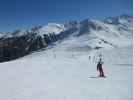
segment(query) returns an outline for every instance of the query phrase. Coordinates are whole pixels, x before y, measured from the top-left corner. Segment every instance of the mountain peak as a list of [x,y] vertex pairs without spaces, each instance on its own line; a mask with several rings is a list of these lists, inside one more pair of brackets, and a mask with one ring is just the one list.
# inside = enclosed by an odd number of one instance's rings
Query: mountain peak
[[104,22],[109,24],[113,24],[117,25],[122,23],[126,21],[130,22],[130,20],[133,20],[133,16],[127,15],[128,14],[123,14],[123,15],[111,17],[106,17],[108,18],[104,19]]
[[133,16],[127,14],[124,14],[120,15],[120,18],[133,18]]

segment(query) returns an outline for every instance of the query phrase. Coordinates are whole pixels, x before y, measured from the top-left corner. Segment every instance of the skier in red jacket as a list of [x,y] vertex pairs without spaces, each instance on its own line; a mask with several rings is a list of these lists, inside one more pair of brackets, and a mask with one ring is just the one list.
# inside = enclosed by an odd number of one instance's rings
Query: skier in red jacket
[[97,70],[98,70],[100,74],[99,77],[105,77],[104,72],[102,67],[103,63],[102,59],[100,58],[98,63],[97,66]]

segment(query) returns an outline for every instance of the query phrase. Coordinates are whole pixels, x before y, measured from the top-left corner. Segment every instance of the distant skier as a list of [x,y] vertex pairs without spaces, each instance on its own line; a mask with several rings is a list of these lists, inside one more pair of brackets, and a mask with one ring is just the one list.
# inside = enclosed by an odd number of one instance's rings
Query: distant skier
[[98,70],[100,74],[99,77],[105,77],[104,72],[102,67],[103,63],[102,59],[100,58],[98,63],[97,66],[97,72]]
[[89,54],[89,59],[90,61],[91,57]]

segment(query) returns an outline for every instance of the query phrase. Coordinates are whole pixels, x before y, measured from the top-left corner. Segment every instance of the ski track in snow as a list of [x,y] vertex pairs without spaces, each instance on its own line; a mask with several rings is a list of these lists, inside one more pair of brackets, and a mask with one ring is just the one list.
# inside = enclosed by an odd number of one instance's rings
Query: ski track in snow
[[[68,52],[64,51],[62,52],[55,48],[40,52],[36,52],[32,54],[17,60],[0,64],[0,100],[133,100],[133,82],[132,78],[133,74],[133,53],[132,55],[133,48],[127,47],[128,48],[113,49],[107,50],[103,50],[99,51],[103,54],[104,59],[104,63],[103,67],[105,72],[106,78],[98,78],[98,73],[96,70],[96,65],[92,60],[94,56],[95,56],[97,52],[88,52],[82,53],[78,52],[72,53],[74,52]],[[87,57],[91,54],[91,60]]]

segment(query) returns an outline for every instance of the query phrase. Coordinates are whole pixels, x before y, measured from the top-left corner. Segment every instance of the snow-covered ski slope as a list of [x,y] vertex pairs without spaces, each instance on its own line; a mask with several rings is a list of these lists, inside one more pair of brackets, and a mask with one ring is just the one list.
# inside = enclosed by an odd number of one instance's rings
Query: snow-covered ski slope
[[[0,64],[0,100],[133,100],[133,78],[132,80],[133,72],[133,46],[126,47],[117,49],[113,49],[96,51],[84,51],[78,52],[70,51],[59,49],[60,46],[46,50],[45,51],[37,52],[17,60]],[[103,65],[106,77],[107,78],[98,78],[98,73],[96,70],[96,64],[94,59],[99,52],[102,53],[104,60],[104,65]],[[89,60],[89,54],[91,57]]]
[[[45,50],[41,50],[39,51],[13,61],[2,63],[0,63],[0,100],[133,100],[133,78],[132,80],[133,72],[133,33],[132,35],[133,29],[133,18],[124,16],[120,18],[109,18],[104,21],[106,22],[100,22],[95,20],[89,21],[86,20],[76,24],[72,23],[64,26],[56,24],[51,24],[47,27],[42,27],[38,32],[40,36],[42,32],[43,33],[56,32],[56,34],[62,34],[67,37],[57,41],[53,44],[48,46]],[[101,78],[97,77],[98,73],[96,69],[96,65],[98,60],[98,55],[102,53],[104,63],[103,67],[106,77],[107,78]],[[63,27],[69,26],[68,31],[63,31],[67,29]],[[102,49],[96,49],[96,47],[100,48]],[[72,34],[67,35],[68,33]]]

